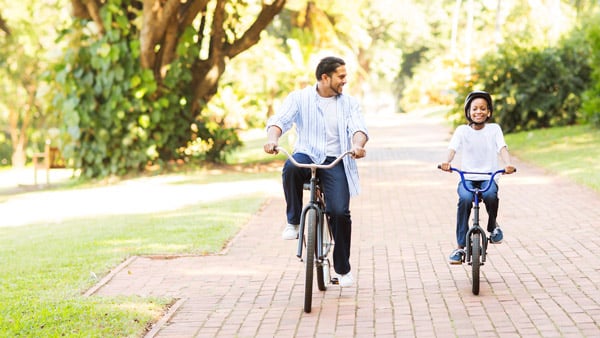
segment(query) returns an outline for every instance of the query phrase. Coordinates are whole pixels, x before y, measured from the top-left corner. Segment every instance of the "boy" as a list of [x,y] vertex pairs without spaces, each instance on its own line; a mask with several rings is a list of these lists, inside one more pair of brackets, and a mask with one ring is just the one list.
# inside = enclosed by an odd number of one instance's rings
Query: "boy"
[[[457,151],[461,151],[461,170],[471,172],[492,172],[498,170],[498,153],[505,164],[506,174],[511,174],[515,172],[515,168],[510,163],[510,157],[501,128],[498,124],[486,122],[492,117],[493,107],[491,95],[484,91],[472,91],[466,98],[464,107],[465,115],[470,124],[460,126],[456,129],[451,139],[448,149],[447,161],[441,164],[440,169],[451,172],[451,163]],[[458,247],[449,255],[449,264],[462,264],[465,253],[464,249],[466,245],[466,234],[468,230],[468,220],[470,216],[473,200],[473,195],[459,182],[457,191],[459,196],[457,215],[456,235]],[[491,182],[492,186],[482,195],[488,215],[487,231],[491,233],[490,239],[491,243],[500,244],[503,238],[503,234],[496,222],[499,200],[497,195],[498,189],[497,182]],[[466,183],[470,188],[479,187],[490,179],[488,175],[465,174]]]

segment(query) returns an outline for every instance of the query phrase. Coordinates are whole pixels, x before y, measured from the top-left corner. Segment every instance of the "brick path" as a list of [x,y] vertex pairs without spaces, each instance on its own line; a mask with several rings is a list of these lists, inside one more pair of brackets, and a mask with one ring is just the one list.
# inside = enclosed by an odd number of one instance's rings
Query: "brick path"
[[353,237],[351,262],[356,281],[355,287],[343,289],[332,285],[325,293],[315,289],[312,313],[303,313],[303,265],[295,258],[295,242],[280,240],[284,206],[281,193],[273,196],[239,234],[224,253],[214,256],[161,259],[134,257],[122,265],[88,294],[95,296],[131,295],[175,297],[179,301],[146,337],[411,337],[583,337],[600,337],[600,195],[516,160],[518,174],[501,178],[499,221],[505,232],[505,242],[490,247],[488,261],[482,268],[480,295],[471,294],[470,266],[448,266],[446,259],[453,246],[457,175],[442,172],[434,168],[444,157],[450,130],[435,120],[417,115],[397,116],[369,116],[371,137],[367,158],[359,160],[363,193],[352,201]]

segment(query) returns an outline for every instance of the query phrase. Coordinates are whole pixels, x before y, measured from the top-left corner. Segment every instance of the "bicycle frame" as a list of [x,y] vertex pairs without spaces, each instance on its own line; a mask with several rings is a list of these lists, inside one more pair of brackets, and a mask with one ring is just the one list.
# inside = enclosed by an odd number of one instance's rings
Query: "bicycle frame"
[[[307,164],[298,162],[283,147],[277,147],[276,150],[283,152],[294,165],[301,168],[307,168],[311,170],[311,177],[308,183],[309,185],[309,200],[305,205],[302,212],[300,222],[298,244],[297,257],[301,259],[302,255],[304,236],[305,216],[310,209],[314,209],[319,217],[317,224],[321,226],[325,224],[324,221],[325,210],[322,209],[319,203],[319,197],[317,194],[318,189],[317,188],[317,169],[328,169],[332,168],[336,165],[346,156],[352,154],[352,151],[347,151],[338,157],[332,162],[326,165],[322,164]],[[317,252],[316,254],[318,262],[322,263],[324,256],[322,248],[322,231],[317,231]]]
[[[461,179],[461,183],[466,190],[472,193],[474,197],[473,216],[473,223],[466,233],[466,242],[470,244],[469,240],[472,234],[477,233],[485,234],[486,233],[480,225],[479,218],[479,213],[480,195],[489,190],[496,175],[505,173],[505,169],[501,169],[494,172],[472,172],[462,171],[456,168],[451,167],[450,170],[458,173]],[[471,189],[466,184],[465,174],[472,174],[489,175],[490,177],[487,183],[484,187]],[[486,261],[486,256],[488,241],[487,237],[485,236],[481,236],[482,240],[481,264]],[[471,245],[467,245],[465,259],[467,263],[471,262]]]

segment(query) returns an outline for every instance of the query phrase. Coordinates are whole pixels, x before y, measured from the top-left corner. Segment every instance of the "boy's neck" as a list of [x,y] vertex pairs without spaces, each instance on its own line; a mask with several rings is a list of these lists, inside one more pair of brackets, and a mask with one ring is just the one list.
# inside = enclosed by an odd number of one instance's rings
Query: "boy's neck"
[[484,128],[486,124],[484,123],[476,124],[478,123],[472,123],[471,122],[470,127],[475,130],[480,130]]

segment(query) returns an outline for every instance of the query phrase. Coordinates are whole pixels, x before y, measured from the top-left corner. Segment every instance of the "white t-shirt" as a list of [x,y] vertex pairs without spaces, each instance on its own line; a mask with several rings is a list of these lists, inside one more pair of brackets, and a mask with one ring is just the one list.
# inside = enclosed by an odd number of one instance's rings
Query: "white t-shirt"
[[[448,148],[461,153],[461,165],[460,167],[462,171],[477,172],[493,172],[499,169],[498,162],[498,155],[501,149],[506,146],[502,130],[498,124],[492,123],[487,123],[482,129],[476,130],[467,125],[461,125],[455,131],[452,137]],[[481,175],[465,174],[465,178],[471,180],[488,180],[490,175]]]
[[326,155],[336,157],[341,155],[340,139],[338,126],[337,109],[337,99],[335,96],[326,98],[324,97],[318,96],[318,109],[324,116],[326,124],[326,134],[327,138],[326,147]]

